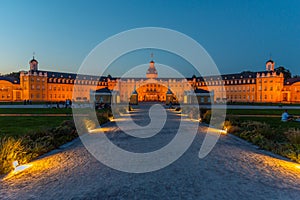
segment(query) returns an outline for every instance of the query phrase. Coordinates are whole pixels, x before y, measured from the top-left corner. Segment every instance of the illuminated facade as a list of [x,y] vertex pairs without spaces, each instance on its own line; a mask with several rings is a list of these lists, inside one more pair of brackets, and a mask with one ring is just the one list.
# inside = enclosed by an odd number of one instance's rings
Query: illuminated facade
[[133,93],[137,94],[138,101],[155,101],[166,102],[168,90],[172,92],[174,100],[181,102],[186,102],[185,94],[192,89],[206,90],[210,91],[215,102],[265,102],[300,103],[300,78],[295,78],[285,79],[283,73],[276,72],[274,61],[270,60],[266,61],[266,70],[258,72],[244,72],[232,74],[227,74],[219,76],[196,77],[183,79],[177,78],[158,78],[158,73],[155,67],[154,61],[150,62],[145,78],[124,78],[102,77],[69,73],[54,72],[39,70],[37,60],[33,58],[29,63],[30,64],[29,71],[21,71],[19,78],[3,77],[0,76],[0,101],[22,101],[27,100],[43,102],[51,102],[64,101],[68,99],[75,101],[89,101],[91,92],[105,88],[118,92],[120,101],[128,101]]

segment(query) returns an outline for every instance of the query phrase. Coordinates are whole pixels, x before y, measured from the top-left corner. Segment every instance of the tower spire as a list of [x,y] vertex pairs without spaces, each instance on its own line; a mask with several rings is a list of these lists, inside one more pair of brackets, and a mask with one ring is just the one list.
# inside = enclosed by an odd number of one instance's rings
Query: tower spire
[[38,71],[38,62],[35,58],[35,52],[33,52],[33,59],[29,61],[30,66],[30,70],[34,71]]

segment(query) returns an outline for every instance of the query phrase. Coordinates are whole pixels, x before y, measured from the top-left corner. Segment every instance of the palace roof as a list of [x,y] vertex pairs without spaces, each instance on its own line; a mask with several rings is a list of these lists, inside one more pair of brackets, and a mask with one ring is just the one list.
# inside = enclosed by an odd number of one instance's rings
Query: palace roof
[[297,82],[300,82],[300,77],[296,77],[298,78],[290,78],[286,80],[285,79],[284,85],[291,85]]
[[20,82],[20,80],[16,78],[10,77],[0,76],[0,80],[3,80],[11,82],[13,84],[19,84]]

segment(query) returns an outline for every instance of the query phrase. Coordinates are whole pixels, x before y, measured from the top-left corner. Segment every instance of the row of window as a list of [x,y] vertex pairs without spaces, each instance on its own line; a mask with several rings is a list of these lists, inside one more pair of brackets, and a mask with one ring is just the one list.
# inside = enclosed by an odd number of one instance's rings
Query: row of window
[[198,86],[204,86],[209,85],[207,86],[218,85],[224,85],[241,84],[248,84],[252,83],[253,84],[255,83],[255,79],[245,79],[241,80],[241,79],[239,80],[227,80],[211,81],[202,81],[197,83]]
[[63,99],[67,98],[68,100],[70,98],[69,95],[61,94],[49,94],[49,99],[57,99],[58,97],[58,99],[62,98]]
[[248,100],[249,102],[249,100],[253,101],[254,99],[254,95],[249,96],[251,95],[231,95],[227,97],[229,98],[227,99],[232,100]]
[[[250,88],[249,86],[247,87],[227,87],[225,88],[226,92],[250,92]],[[218,91],[222,92],[224,91],[223,88],[218,88],[217,92]],[[254,92],[255,91],[255,87],[251,87],[251,92]]]
[[[264,91],[274,91],[273,90],[273,86],[271,86],[270,85],[269,90],[268,89],[268,88],[266,85],[264,88]],[[262,86],[259,86],[258,90],[261,91],[262,90]],[[278,91],[280,91],[280,87],[278,85],[276,89]]]
[[103,82],[87,80],[79,80],[67,79],[63,79],[49,78],[49,83],[61,83],[72,84],[89,85],[90,85],[107,86],[108,84],[107,82]]
[[31,99],[37,98],[35,99],[41,99],[39,98],[45,99],[46,95],[45,97],[45,94],[40,95],[42,94],[34,94],[36,95],[32,94],[30,95],[31,97]]
[[53,88],[53,92],[54,91],[72,91],[73,89],[73,87],[55,87],[57,86],[52,87],[50,84],[49,89],[50,92]]
[[[271,83],[272,85],[273,81],[274,80],[269,80],[269,81],[265,79],[264,82],[265,83]],[[262,79],[259,79],[258,82],[261,83],[262,83]]]
[[[39,81],[45,82],[45,78],[39,79],[41,78],[37,78],[35,79],[34,77],[30,78],[31,83],[32,82],[35,82],[36,79],[36,81],[37,82],[41,82]],[[26,82],[28,80],[25,76],[23,80]]]
[[31,90],[36,90],[34,89],[39,90],[42,88],[42,90],[45,90],[45,86],[43,84],[41,88],[40,85],[36,85],[36,88],[35,85],[31,85]]
[[2,99],[10,99],[11,95],[10,97],[10,94],[4,95],[6,94],[3,94],[1,95]]

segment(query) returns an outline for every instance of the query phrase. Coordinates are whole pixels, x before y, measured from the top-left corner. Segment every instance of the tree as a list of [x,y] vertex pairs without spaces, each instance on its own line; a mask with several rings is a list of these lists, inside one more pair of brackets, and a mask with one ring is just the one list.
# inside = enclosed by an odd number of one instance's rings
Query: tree
[[5,77],[10,77],[15,79],[19,79],[20,75],[20,72],[11,72],[11,73],[3,75]]
[[276,73],[283,73],[284,77],[284,79],[287,79],[292,77],[292,75],[290,71],[284,67],[282,66],[279,67],[275,69]]

